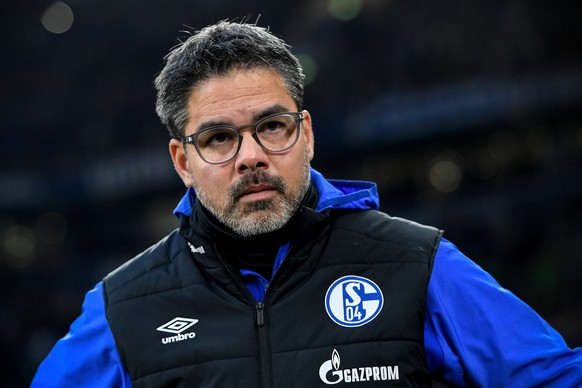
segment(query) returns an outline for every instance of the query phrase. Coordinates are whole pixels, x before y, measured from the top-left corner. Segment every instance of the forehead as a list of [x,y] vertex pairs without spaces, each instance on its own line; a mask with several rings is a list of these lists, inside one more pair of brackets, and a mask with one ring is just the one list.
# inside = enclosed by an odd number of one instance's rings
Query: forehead
[[284,84],[282,79],[276,71],[266,68],[247,70],[234,70],[223,76],[212,77],[198,85],[192,90],[188,102],[188,113],[189,119],[186,127],[196,126],[200,123],[209,120],[235,123],[241,119],[244,123],[250,118],[274,105],[284,106],[291,111],[297,110],[296,106]]

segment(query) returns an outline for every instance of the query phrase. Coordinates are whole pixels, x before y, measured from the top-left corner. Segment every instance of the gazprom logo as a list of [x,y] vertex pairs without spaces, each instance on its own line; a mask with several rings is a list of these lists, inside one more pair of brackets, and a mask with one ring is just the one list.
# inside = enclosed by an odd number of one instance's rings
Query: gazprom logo
[[383,365],[356,367],[340,369],[340,356],[338,351],[334,349],[330,360],[326,360],[319,368],[319,377],[326,385],[334,385],[342,382],[349,383],[396,380],[400,379],[398,365]]
[[379,287],[372,280],[362,277],[353,275],[349,275],[336,280],[329,288],[326,294],[325,301],[326,310],[331,319],[339,325],[346,327],[359,327],[373,320],[380,312],[383,306],[383,295]]

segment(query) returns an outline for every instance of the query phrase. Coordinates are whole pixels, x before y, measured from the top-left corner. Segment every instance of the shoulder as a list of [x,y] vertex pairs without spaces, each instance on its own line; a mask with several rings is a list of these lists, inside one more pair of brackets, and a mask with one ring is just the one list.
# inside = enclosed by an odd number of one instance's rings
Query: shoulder
[[348,227],[351,225],[356,225],[359,227],[366,227],[365,229],[370,231],[378,230],[383,233],[386,231],[408,233],[423,232],[434,233],[439,230],[434,227],[422,224],[403,218],[391,216],[381,211],[369,209],[371,210],[337,212],[337,222],[339,227]]
[[155,275],[171,264],[180,253],[188,251],[188,247],[184,238],[175,230],[157,243],[128,261],[107,275],[103,281],[103,288],[105,292],[106,304],[108,303],[112,296],[122,289],[126,289],[129,284],[139,283],[141,279]]
[[383,212],[376,210],[366,210],[362,211],[339,212],[337,216],[334,225],[334,229],[344,232],[363,236],[383,243],[400,246],[409,249],[424,251],[432,257],[435,252],[443,232],[437,228],[430,226],[421,224],[407,219],[391,216]]

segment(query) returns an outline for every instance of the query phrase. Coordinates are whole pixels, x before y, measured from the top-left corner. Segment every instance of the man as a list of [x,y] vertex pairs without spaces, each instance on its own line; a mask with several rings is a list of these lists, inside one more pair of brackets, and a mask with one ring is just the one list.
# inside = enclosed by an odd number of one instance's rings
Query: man
[[308,111],[302,110],[303,78],[300,64],[283,41],[256,25],[222,22],[202,29],[172,51],[155,83],[158,91],[157,112],[171,134],[170,153],[176,169],[188,190],[175,210],[180,228],[112,273],[87,294],[82,313],[39,368],[32,386],[63,386],[306,387],[349,384],[353,386],[429,386],[439,384],[458,386],[545,386],[570,387],[582,385],[582,349],[569,349],[559,334],[527,306],[456,249],[437,229],[390,217],[378,211],[378,198],[374,183],[327,180],[309,166],[314,154],[313,122]]

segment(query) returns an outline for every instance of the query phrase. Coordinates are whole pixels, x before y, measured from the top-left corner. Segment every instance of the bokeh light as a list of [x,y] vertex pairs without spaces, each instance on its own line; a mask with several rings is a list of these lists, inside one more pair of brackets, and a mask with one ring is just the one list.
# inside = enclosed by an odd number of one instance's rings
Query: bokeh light
[[34,231],[30,228],[24,225],[14,224],[6,230],[2,237],[2,243],[4,260],[4,264],[15,269],[20,269],[28,267],[32,262],[36,245],[36,237]]
[[54,34],[60,34],[68,31],[72,27],[74,19],[74,15],[70,6],[63,2],[58,1],[49,6],[42,15],[40,20],[45,29]]
[[357,17],[361,11],[362,5],[362,0],[329,0],[328,7],[330,12],[332,16],[338,20],[343,21],[348,21],[353,19]]
[[458,189],[461,183],[464,167],[464,162],[462,156],[456,152],[451,150],[445,150],[435,158],[428,164],[428,180],[435,190],[444,193],[450,193]]
[[462,175],[461,170],[457,164],[451,160],[442,160],[433,164],[430,169],[429,176],[430,181],[434,188],[441,192],[447,193],[454,191],[459,187]]

